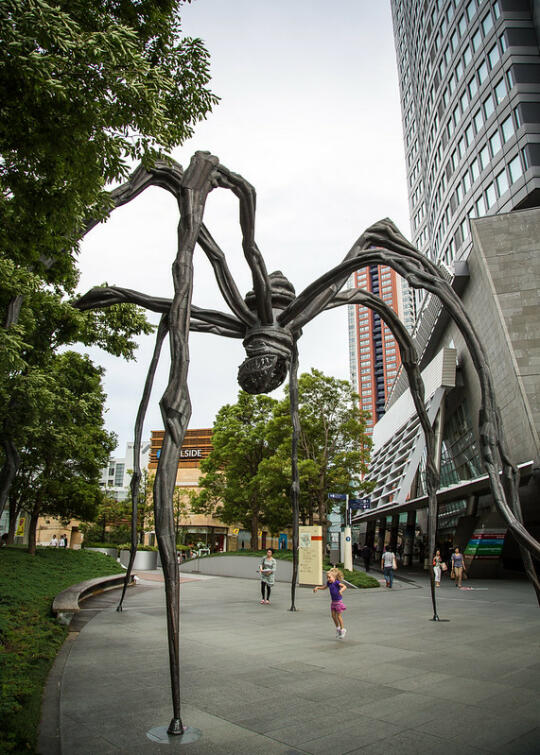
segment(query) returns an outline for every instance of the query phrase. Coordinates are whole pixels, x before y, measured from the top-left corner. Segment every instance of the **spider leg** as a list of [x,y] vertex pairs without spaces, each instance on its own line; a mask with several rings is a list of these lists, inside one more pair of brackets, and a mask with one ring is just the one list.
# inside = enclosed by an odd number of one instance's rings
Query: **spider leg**
[[[425,438],[426,446],[426,488],[429,502],[428,537],[430,553],[434,553],[437,535],[438,513],[437,491],[440,483],[440,466],[436,453],[435,433],[425,407],[425,390],[418,363],[417,350],[410,335],[397,315],[382,299],[370,292],[360,289],[352,289],[336,296],[326,309],[348,304],[361,304],[376,312],[390,329],[399,347],[403,366],[408,376],[410,390]],[[434,572],[431,565],[431,592],[434,620],[438,620]]]
[[154,484],[154,505],[156,530],[164,575],[173,715],[167,731],[172,735],[181,735],[184,731],[180,713],[179,636],[179,571],[176,556],[176,545],[172,502],[181,447],[191,414],[191,405],[187,380],[189,361],[189,331],[193,278],[193,254],[202,223],[206,199],[212,187],[211,176],[218,162],[216,158],[206,153],[197,152],[183,176],[179,199],[180,219],[178,230],[178,250],[172,269],[174,288],[174,297],[169,313],[169,339],[171,355],[171,364],[168,384],[160,403],[165,430],[162,447]]
[[242,232],[242,244],[245,257],[251,270],[256,300],[257,312],[261,324],[271,324],[273,320],[271,296],[271,285],[264,260],[255,242],[255,225],[256,193],[254,188],[243,177],[228,170],[223,165],[219,164],[214,172],[213,179],[216,186],[229,189],[239,198],[240,214],[240,224]]
[[[172,305],[172,300],[167,298],[155,297],[134,290],[111,286],[95,287],[74,302],[74,306],[82,311],[110,306],[120,303],[133,303],[155,312],[168,313]],[[242,322],[228,314],[213,310],[207,310],[191,305],[190,330],[201,332],[213,332],[230,337],[243,338],[245,334],[245,328]]]
[[198,238],[198,243],[205,253],[213,267],[217,282],[223,297],[233,313],[246,325],[255,325],[256,318],[246,305],[238,290],[238,289],[226,262],[225,255],[213,238],[204,224],[201,227]]
[[137,521],[139,492],[141,476],[140,456],[143,425],[151,393],[156,370],[159,360],[162,344],[168,332],[168,314],[163,314],[159,323],[153,355],[149,367],[135,423],[134,432],[133,464],[134,468],[130,485],[132,505],[131,530],[131,543],[130,556],[121,597],[116,610],[121,612],[127,587],[130,583],[133,566],[137,550]]

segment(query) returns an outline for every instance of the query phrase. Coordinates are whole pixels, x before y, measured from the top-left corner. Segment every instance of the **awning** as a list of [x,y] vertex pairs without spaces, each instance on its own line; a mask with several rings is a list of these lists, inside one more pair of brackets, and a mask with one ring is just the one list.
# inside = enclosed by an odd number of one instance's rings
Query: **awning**
[[[485,474],[476,478],[461,481],[452,485],[438,490],[437,499],[439,504],[447,503],[490,492],[489,476]],[[428,495],[423,496],[400,503],[396,502],[365,511],[353,517],[353,524],[400,514],[415,510],[423,509],[428,507]],[[518,465],[518,469],[520,473],[520,482],[527,482],[533,472],[534,464],[532,460]]]

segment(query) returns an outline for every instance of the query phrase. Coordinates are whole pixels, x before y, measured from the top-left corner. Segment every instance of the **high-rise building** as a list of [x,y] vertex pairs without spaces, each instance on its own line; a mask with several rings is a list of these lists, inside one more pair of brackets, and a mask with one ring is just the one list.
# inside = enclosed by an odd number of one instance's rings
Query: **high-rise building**
[[[374,424],[383,416],[385,404],[401,363],[399,349],[390,330],[377,314],[368,308],[360,305],[349,305],[349,350],[351,383],[360,396],[360,405],[363,410],[369,412],[370,417],[367,423],[367,432],[371,434]],[[350,287],[369,291],[379,296],[397,313],[401,315],[401,294],[400,279],[392,268],[380,265],[373,265],[353,273],[349,282]]]
[[453,260],[466,258],[471,246],[470,219],[540,205],[540,59],[537,33],[540,14],[540,0],[391,0],[402,108],[412,235],[412,242],[435,261],[445,263],[451,270]]

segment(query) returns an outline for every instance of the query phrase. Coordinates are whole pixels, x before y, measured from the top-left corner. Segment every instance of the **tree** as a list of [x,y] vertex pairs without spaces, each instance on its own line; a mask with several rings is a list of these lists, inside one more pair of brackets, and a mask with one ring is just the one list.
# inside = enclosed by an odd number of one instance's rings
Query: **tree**
[[[54,374],[57,351],[79,341],[87,345],[98,345],[111,353],[132,360],[136,346],[134,336],[141,333],[150,333],[153,329],[140,309],[131,305],[120,305],[99,314],[82,313],[76,309],[56,291],[42,285],[29,292],[21,306],[19,322],[15,327],[20,343],[19,353],[0,374],[0,430],[3,455],[0,473],[0,513],[3,509],[19,467],[21,451],[31,442],[37,423],[45,420],[44,413],[48,406],[51,410],[50,420],[54,418],[57,408],[49,400],[50,385]],[[14,522],[17,516],[15,495],[10,503],[10,522]],[[27,457],[21,474],[29,474]]]
[[212,442],[213,448],[209,456],[200,464],[203,475],[199,483],[202,489],[193,506],[193,511],[214,515],[227,524],[240,523],[251,531],[251,549],[256,551],[258,544],[258,530],[263,523],[271,527],[274,532],[291,522],[290,506],[284,519],[279,519],[273,508],[274,501],[259,473],[261,463],[270,457],[275,450],[268,443],[267,428],[278,401],[264,395],[252,395],[239,391],[237,404],[223,406],[218,413],[213,427]]
[[100,472],[116,445],[115,436],[103,428],[103,407],[106,398],[101,385],[101,370],[92,365],[88,357],[72,352],[65,352],[54,356],[47,372],[43,374],[39,391],[39,402],[34,409],[32,426],[22,449],[17,490],[21,507],[30,514],[29,539],[29,553],[35,553],[37,521],[40,515],[45,514],[65,519],[74,517],[86,520],[94,518],[102,496],[99,484]]
[[[130,515],[130,504],[129,500],[125,500],[119,501],[106,491],[101,490],[101,493],[94,518],[92,520],[84,522],[81,526],[81,530],[85,537],[85,541],[105,543],[105,542],[124,543],[129,537],[129,526],[126,525]],[[111,526],[115,526],[116,531],[119,529],[119,524],[121,528],[119,533],[115,533],[121,537],[110,537],[115,534],[110,531]]]
[[183,0],[142,0],[138,2],[99,0],[4,0],[0,5],[0,99],[2,106],[0,137],[0,251],[17,266],[36,272],[46,280],[69,285],[74,284],[76,247],[86,220],[104,218],[109,207],[106,184],[125,178],[133,160],[151,161],[164,150],[169,151],[193,134],[193,125],[208,114],[218,99],[209,91],[209,56],[200,39],[182,38],[179,11]]
[[[311,525],[315,522],[322,525],[326,534],[329,493],[357,494],[369,492],[374,486],[366,478],[372,441],[366,433],[366,414],[359,409],[359,398],[347,381],[325,375],[313,368],[310,373],[303,373],[299,379],[299,408],[301,429],[298,449],[299,461],[301,517],[305,523]],[[273,490],[275,498],[280,491],[284,499],[290,489],[291,469],[290,459],[291,443],[290,403],[288,396],[274,409],[274,418],[267,430],[268,444],[276,449],[275,453],[261,464],[260,474],[265,476],[268,493]]]

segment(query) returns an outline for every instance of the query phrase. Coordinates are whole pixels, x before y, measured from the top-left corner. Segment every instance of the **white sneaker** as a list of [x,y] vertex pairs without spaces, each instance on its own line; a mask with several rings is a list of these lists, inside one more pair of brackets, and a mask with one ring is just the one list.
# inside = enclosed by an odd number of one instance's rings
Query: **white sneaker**
[[346,627],[345,629],[344,627],[341,631],[340,635],[341,639],[344,639],[347,631]]
[[336,631],[336,638],[340,638],[341,636],[341,630],[338,628]]

